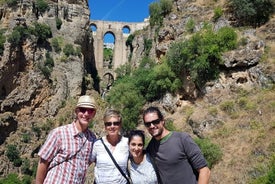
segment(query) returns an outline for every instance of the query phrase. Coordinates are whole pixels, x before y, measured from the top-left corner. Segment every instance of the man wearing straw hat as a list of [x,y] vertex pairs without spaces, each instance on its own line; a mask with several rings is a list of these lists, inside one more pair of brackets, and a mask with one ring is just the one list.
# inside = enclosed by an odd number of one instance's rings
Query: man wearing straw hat
[[49,183],[49,184],[56,183],[68,184],[69,183],[75,183],[83,184],[85,181],[86,171],[88,167],[91,163],[90,156],[94,141],[96,140],[96,136],[88,128],[89,122],[93,119],[96,113],[96,107],[95,100],[91,96],[85,95],[80,97],[77,104],[75,109],[76,119],[70,124],[58,127],[52,130],[49,134],[46,141],[40,150],[38,154],[40,158],[38,165],[36,177],[36,184]]

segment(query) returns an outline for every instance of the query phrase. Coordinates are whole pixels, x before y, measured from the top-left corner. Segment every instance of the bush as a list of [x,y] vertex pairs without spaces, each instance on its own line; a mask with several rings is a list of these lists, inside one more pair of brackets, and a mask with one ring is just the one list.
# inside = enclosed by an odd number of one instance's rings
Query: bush
[[34,26],[33,32],[36,37],[37,35],[38,41],[36,42],[41,43],[43,43],[47,41],[47,39],[52,37],[52,32],[50,26],[46,25],[48,24],[35,23]]
[[19,178],[18,174],[12,173],[10,174],[5,178],[0,180],[0,183],[3,184],[22,184],[21,180]]
[[63,47],[63,52],[68,58],[70,55],[74,55],[75,53],[75,52],[74,48],[72,44],[66,44],[64,48]]
[[134,85],[133,78],[125,77],[124,78],[117,81],[116,82],[116,83],[112,88],[107,97],[107,101],[114,107],[117,109],[121,109],[121,113],[123,118],[123,130],[126,132],[136,127],[139,119],[140,111],[145,101],[143,97],[137,89],[136,91],[136,86]]
[[62,25],[62,20],[60,18],[56,18],[56,27],[59,31]]
[[6,37],[4,35],[4,30],[0,30],[0,55],[3,55],[4,49],[4,44],[6,40]]
[[149,22],[151,27],[152,25],[152,27],[156,25],[162,25],[163,19],[162,15],[161,14],[161,8],[159,4],[160,3],[154,2],[150,4],[149,7],[149,15],[150,17]]
[[15,145],[7,145],[6,155],[11,162],[12,160],[12,162],[17,159],[20,158],[18,149],[17,148]]
[[150,17],[149,22],[150,22],[150,26],[156,26],[154,25],[161,26],[163,22],[163,18],[171,12],[173,7],[173,1],[171,0],[161,0],[158,2],[154,2],[149,5],[149,13]]
[[30,134],[28,133],[24,133],[22,136],[22,141],[25,143],[29,143],[31,139]]
[[8,42],[11,43],[12,46],[20,46],[25,39],[29,37],[31,32],[27,27],[21,26],[16,26],[15,28],[14,26],[13,32],[8,37]]
[[267,22],[270,18],[274,12],[274,1],[272,0],[230,0],[229,3],[229,8],[233,15],[237,20],[239,26],[252,26],[257,27]]
[[201,31],[195,34],[188,40],[181,42],[181,41],[173,43],[167,53],[167,58],[168,64],[177,77],[184,81],[184,76],[190,75],[191,79],[199,88],[203,87],[206,82],[217,78],[220,71],[219,67],[222,61],[221,58],[221,52],[234,48],[236,44],[237,36],[232,28],[224,27],[220,29],[217,33],[213,32],[212,27],[207,25]]
[[7,145],[7,148],[6,155],[11,162],[13,162],[14,166],[18,167],[21,166],[22,162],[22,161],[20,157],[19,152],[16,146],[14,145]]
[[210,169],[221,160],[222,156],[222,152],[219,146],[214,144],[208,139],[201,139],[198,138],[194,139],[196,143],[197,143],[201,150],[207,162],[208,166]]
[[193,20],[192,18],[188,20],[186,24],[186,31],[190,33],[193,33],[195,28],[195,23],[194,18]]
[[222,8],[220,7],[218,7],[214,9],[214,13],[213,20],[216,21],[222,16],[223,12]]
[[19,0],[6,0],[7,5],[10,7],[16,6],[18,3],[17,1]]
[[53,47],[55,52],[59,53],[61,50],[61,46],[59,45],[61,45],[60,41],[61,40],[56,37],[54,37],[51,42],[52,47]]
[[49,8],[48,4],[46,4],[48,3],[43,0],[36,0],[36,5],[38,12],[42,13],[46,12]]

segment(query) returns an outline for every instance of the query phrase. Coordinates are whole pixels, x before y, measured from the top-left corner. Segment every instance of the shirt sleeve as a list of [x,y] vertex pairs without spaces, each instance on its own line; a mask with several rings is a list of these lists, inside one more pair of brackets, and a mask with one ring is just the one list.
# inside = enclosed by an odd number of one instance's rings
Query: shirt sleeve
[[190,135],[186,134],[182,137],[182,139],[185,151],[187,155],[188,159],[190,163],[194,169],[199,169],[204,167],[207,166],[207,163],[199,147],[194,141]]
[[40,157],[41,158],[49,162],[50,162],[53,158],[58,152],[60,144],[59,141],[60,139],[58,135],[58,131],[55,129],[49,133],[49,134],[45,142],[41,148],[38,154]]

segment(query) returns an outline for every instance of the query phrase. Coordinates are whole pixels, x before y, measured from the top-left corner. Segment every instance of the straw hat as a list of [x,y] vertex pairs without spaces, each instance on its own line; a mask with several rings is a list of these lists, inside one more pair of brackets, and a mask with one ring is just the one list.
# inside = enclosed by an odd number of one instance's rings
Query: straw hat
[[94,98],[90,96],[86,95],[82,96],[81,95],[76,106],[76,108],[82,107],[87,108],[96,109],[96,104]]

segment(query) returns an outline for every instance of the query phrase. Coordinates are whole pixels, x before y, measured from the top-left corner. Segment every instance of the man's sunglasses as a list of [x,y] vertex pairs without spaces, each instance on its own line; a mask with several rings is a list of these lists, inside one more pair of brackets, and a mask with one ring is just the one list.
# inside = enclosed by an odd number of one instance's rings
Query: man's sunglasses
[[144,122],[145,127],[149,127],[152,125],[150,124],[157,125],[160,123],[161,119],[157,119],[155,120],[154,120],[150,122]]
[[112,126],[118,126],[122,123],[120,122],[104,122],[104,123],[106,127],[114,125]]
[[88,112],[88,114],[92,114],[95,110],[96,109],[86,108],[81,107],[79,108],[78,108],[80,112],[84,114],[84,113]]

